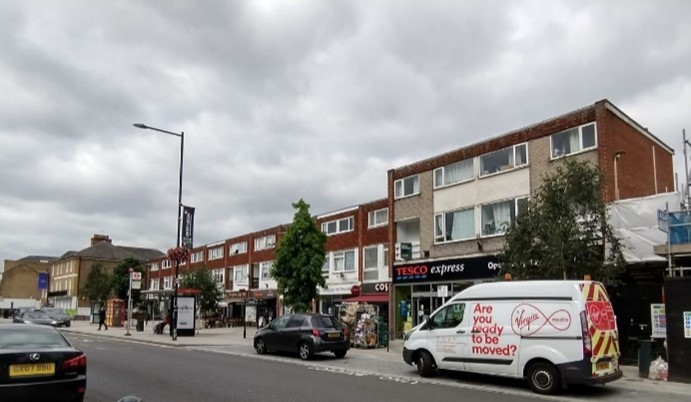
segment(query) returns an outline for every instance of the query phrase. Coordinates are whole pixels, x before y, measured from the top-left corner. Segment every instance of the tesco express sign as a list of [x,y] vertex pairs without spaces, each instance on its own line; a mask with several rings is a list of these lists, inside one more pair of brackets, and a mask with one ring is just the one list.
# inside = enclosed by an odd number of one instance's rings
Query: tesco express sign
[[414,282],[436,280],[454,280],[465,279],[488,278],[498,275],[500,271],[500,264],[495,256],[482,256],[484,257],[466,258],[459,258],[399,266],[394,266],[394,283],[407,282]]

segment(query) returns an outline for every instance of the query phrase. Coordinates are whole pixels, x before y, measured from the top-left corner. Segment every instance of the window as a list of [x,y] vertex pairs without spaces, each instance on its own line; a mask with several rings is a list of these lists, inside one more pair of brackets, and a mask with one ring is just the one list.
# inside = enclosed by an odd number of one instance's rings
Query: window
[[475,219],[474,208],[467,209],[442,213],[435,215],[435,243],[441,243],[471,238],[475,236]]
[[329,272],[330,262],[329,256],[328,253],[325,257],[324,263],[322,267],[322,273],[325,274],[324,276],[328,277]]
[[521,209],[525,206],[526,197],[521,197],[523,198],[514,199],[481,206],[481,218],[482,236],[489,236],[505,233],[508,228],[515,218],[516,212],[519,208]]
[[395,198],[402,198],[414,195],[419,194],[420,191],[419,186],[419,175],[414,175],[406,178],[395,181],[394,185],[395,189]]
[[437,188],[473,179],[474,175],[473,170],[473,159],[469,159],[458,162],[439,168],[435,169],[434,174],[434,187]]
[[307,319],[305,317],[296,315],[292,317],[292,318],[287,325],[286,328],[300,328],[308,325]]
[[260,263],[260,267],[261,277],[262,281],[267,281],[271,279],[272,279],[270,275],[270,271],[272,267],[273,263],[272,261],[266,261],[268,262],[264,262]]
[[347,250],[349,251],[334,252],[333,256],[334,262],[334,272],[355,272],[355,250]]
[[248,284],[248,265],[247,264],[233,267],[234,273],[234,283],[240,285],[244,285]]
[[167,276],[163,278],[163,288],[166,289],[171,289],[172,278],[171,276]]
[[190,262],[193,263],[199,262],[203,261],[203,251],[192,252],[190,259]]
[[573,128],[554,134],[550,137],[551,141],[552,158],[557,158],[594,148],[596,147],[595,123],[591,123],[583,126]]
[[246,242],[241,242],[232,244],[230,247],[229,254],[232,255],[239,254],[243,254],[247,252],[247,242],[245,241]]
[[156,279],[150,279],[150,284],[149,289],[152,290],[157,290],[158,288],[158,280]]
[[213,269],[212,272],[212,276],[215,282],[220,284],[224,283],[224,269]]
[[261,250],[271,248],[275,246],[276,238],[277,237],[274,234],[261,237],[255,239],[255,250]]
[[154,271],[158,271],[159,267],[159,266],[158,262],[154,262],[152,263],[151,264],[151,269],[149,270]]
[[374,246],[372,247],[367,247],[363,249],[364,257],[363,276],[363,280],[370,281],[374,281],[378,280],[379,256],[379,246]]
[[291,317],[290,315],[284,315],[280,317],[271,322],[274,330],[278,330],[284,328],[288,323]]
[[170,268],[171,266],[171,261],[167,259],[164,259],[162,262],[162,269]]
[[208,260],[212,260],[219,259],[223,257],[223,247],[216,247],[208,250]]
[[388,208],[385,208],[369,212],[368,217],[368,227],[370,228],[387,225],[388,221]]
[[322,223],[321,227],[323,232],[328,235],[332,235],[347,232],[354,231],[354,218],[352,217]]
[[436,313],[431,319],[432,324],[432,328],[454,328],[458,326],[463,320],[465,304],[456,303],[449,305]]
[[521,144],[506,148],[483,155],[480,158],[480,177],[500,172],[509,170],[528,164],[527,153],[527,143]]

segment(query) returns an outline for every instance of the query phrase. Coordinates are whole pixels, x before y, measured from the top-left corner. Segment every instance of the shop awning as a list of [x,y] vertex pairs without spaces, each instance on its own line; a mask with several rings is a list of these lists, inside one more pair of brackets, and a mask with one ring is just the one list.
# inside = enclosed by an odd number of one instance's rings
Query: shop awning
[[359,296],[343,299],[344,302],[353,302],[374,303],[389,303],[389,295],[386,293],[371,293],[369,294],[363,294]]

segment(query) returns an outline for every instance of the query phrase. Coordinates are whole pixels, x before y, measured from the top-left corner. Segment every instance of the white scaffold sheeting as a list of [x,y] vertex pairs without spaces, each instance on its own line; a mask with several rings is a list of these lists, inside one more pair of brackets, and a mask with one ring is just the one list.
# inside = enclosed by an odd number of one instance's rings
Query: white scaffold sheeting
[[665,209],[668,204],[671,212],[681,210],[681,198],[679,193],[673,192],[638,198],[617,201],[609,205],[610,223],[623,245],[623,254],[627,264],[667,261],[664,257],[654,254],[653,249],[655,245],[667,244],[667,234],[659,229],[657,211]]

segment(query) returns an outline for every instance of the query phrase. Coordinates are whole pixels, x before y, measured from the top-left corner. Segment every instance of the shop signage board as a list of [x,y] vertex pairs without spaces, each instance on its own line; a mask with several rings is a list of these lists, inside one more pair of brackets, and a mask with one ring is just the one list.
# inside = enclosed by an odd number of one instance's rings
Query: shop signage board
[[378,282],[376,283],[365,283],[361,285],[361,293],[389,293],[389,282]]
[[685,338],[691,338],[691,311],[686,311],[683,313],[684,325],[684,334]]
[[195,320],[195,297],[179,296],[177,298],[178,317],[177,326],[178,330],[194,330]]
[[465,280],[491,278],[497,276],[501,270],[497,257],[493,255],[469,258],[459,258],[431,261],[423,261],[416,263],[401,265],[395,265],[393,268],[393,283],[406,283]]
[[666,338],[666,321],[665,304],[659,303],[651,304],[651,326],[652,330],[651,337],[654,338]]

